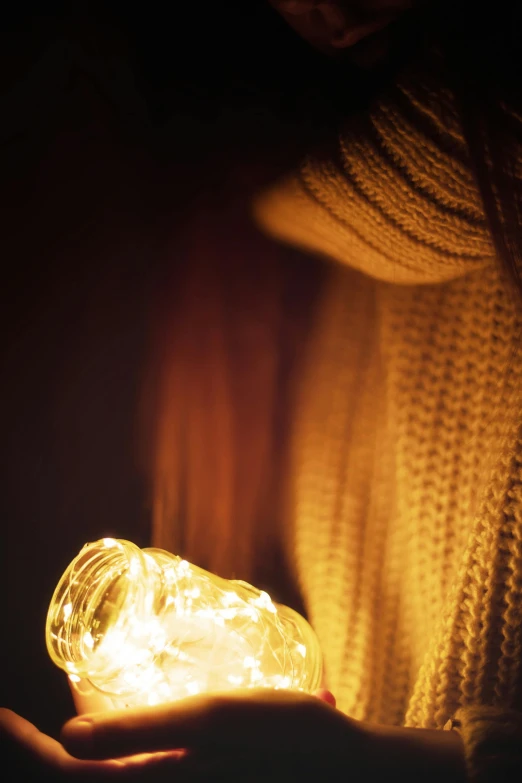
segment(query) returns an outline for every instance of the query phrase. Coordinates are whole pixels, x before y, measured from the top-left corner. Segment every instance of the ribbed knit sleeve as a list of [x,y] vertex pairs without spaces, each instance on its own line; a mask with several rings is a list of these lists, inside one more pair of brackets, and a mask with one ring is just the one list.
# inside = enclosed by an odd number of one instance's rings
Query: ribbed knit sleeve
[[492,262],[493,252],[477,189],[472,175],[453,97],[449,91],[440,88],[440,78],[431,59],[428,65],[417,67],[413,75],[406,75],[380,98],[369,112],[354,118],[339,136],[335,153],[325,157],[309,156],[297,172],[258,199],[255,209],[258,221],[274,236],[349,265],[379,279],[399,283],[427,283],[449,280]]
[[462,736],[468,777],[471,783],[511,783],[522,780],[522,714],[515,711],[489,707],[470,707],[459,710],[449,728],[455,728]]

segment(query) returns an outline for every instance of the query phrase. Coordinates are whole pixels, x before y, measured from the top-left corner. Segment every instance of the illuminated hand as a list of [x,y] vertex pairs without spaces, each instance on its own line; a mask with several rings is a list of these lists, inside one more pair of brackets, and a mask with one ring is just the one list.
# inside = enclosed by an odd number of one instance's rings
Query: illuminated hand
[[375,727],[353,720],[320,699],[295,691],[260,689],[209,696],[195,696],[164,706],[90,715],[70,721],[61,732],[64,745],[75,756],[86,759],[102,759],[146,752],[181,750],[186,752],[163,762],[166,779],[173,781],[260,781],[264,780],[335,781],[389,781],[397,773],[403,783],[422,779],[424,783],[443,780],[447,783],[462,782],[462,754],[459,738],[451,732],[428,731]]
[[165,755],[157,755],[153,757],[145,755],[133,757],[132,759],[116,759],[95,761],[81,760],[70,755],[60,743],[51,737],[41,732],[30,722],[8,709],[0,708],[0,742],[3,783],[30,781],[34,783],[50,783],[50,781],[114,781],[125,781],[130,774],[134,778],[141,770],[145,779],[147,770],[149,775],[158,764],[164,763]]

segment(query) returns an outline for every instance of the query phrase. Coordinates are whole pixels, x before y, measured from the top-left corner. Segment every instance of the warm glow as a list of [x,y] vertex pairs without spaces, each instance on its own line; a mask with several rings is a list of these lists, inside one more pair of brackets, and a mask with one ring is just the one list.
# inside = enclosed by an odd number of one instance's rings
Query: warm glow
[[54,662],[67,673],[75,687],[86,681],[98,691],[109,696],[113,707],[153,705],[204,692],[220,691],[234,688],[267,687],[313,691],[319,686],[321,677],[321,657],[316,636],[306,621],[287,607],[274,605],[268,594],[243,582],[223,580],[165,551],[154,549],[141,550],[128,541],[105,538],[85,546],[63,575],[50,604],[46,632],[49,653]]

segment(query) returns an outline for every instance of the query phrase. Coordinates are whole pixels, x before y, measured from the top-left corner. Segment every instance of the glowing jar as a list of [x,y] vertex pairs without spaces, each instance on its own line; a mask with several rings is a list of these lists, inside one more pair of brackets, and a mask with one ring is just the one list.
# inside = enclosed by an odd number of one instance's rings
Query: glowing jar
[[320,649],[314,632],[304,618],[287,607],[273,604],[268,594],[242,581],[227,581],[197,567],[178,557],[159,549],[141,549],[126,540],[103,539],[84,546],[62,576],[51,601],[47,617],[46,642],[51,659],[69,675],[78,711],[160,704],[197,693],[256,687],[286,688],[312,692],[320,685],[322,665]]

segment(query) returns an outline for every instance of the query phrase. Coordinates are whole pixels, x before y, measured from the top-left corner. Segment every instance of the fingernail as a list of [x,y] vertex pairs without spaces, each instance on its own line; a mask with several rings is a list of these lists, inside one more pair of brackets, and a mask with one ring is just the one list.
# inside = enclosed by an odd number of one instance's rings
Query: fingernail
[[334,707],[336,707],[336,701],[335,697],[329,690],[325,689],[320,689],[315,692],[315,696],[321,700]]

